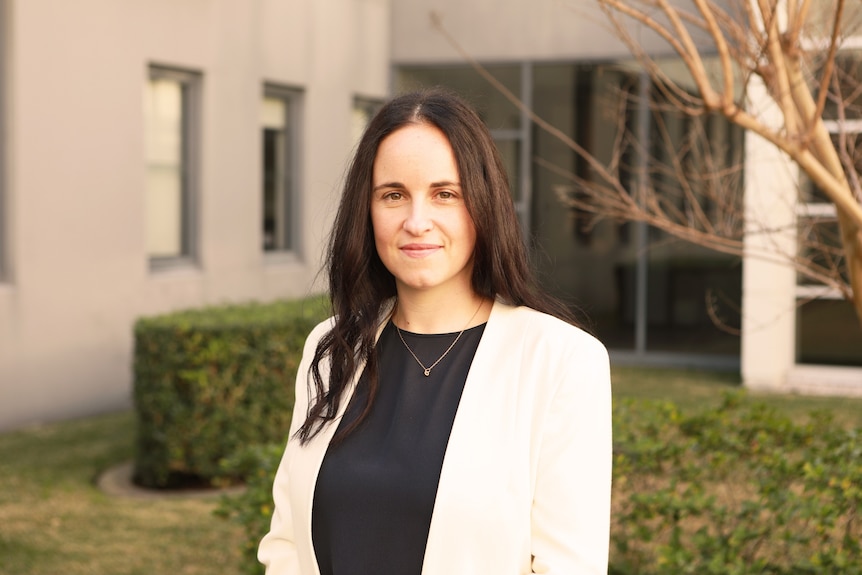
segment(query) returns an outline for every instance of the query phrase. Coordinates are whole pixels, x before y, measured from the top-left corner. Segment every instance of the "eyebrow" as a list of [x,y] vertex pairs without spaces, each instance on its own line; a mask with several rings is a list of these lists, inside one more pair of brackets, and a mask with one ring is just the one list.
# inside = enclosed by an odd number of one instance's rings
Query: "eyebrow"
[[372,192],[375,192],[382,189],[391,188],[399,189],[403,189],[406,187],[402,183],[398,182],[389,182],[387,183],[383,183],[373,187]]
[[[386,182],[373,187],[372,192],[375,192],[381,189],[385,189],[389,188],[394,189],[406,189],[406,187],[403,183],[397,182]],[[461,183],[457,182],[445,180],[446,181],[432,182],[429,187],[432,188],[447,187],[454,186],[461,187]]]

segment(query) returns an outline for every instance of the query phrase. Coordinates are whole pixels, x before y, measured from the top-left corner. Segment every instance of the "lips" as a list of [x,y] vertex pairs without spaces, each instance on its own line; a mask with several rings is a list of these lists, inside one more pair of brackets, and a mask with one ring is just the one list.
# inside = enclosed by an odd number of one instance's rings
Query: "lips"
[[399,249],[406,255],[413,258],[422,258],[433,254],[440,250],[441,246],[435,244],[411,243],[400,247]]

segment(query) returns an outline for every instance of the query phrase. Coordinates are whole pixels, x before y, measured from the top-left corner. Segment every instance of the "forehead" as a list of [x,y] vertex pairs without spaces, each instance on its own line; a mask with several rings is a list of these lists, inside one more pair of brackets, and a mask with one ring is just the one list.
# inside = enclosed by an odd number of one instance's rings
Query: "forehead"
[[394,131],[388,135],[380,142],[374,159],[373,176],[375,180],[393,173],[446,172],[448,177],[457,176],[458,171],[454,151],[446,135],[436,126],[424,124],[409,124]]

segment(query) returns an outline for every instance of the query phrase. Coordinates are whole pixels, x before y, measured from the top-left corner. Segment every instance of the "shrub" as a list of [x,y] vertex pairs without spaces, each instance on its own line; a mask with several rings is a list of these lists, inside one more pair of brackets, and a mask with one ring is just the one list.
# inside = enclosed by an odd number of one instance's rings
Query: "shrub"
[[[672,403],[627,400],[614,405],[614,499],[610,574],[617,575],[745,575],[862,574],[862,524],[858,515],[862,501],[862,440],[858,430],[847,430],[833,423],[825,413],[814,413],[804,422],[794,422],[763,403],[749,401],[742,393],[727,394],[720,408],[685,415]],[[243,494],[223,499],[220,514],[240,522],[247,532],[243,545],[248,575],[264,573],[255,560],[256,547],[268,528],[272,509],[272,480],[283,450],[282,443],[252,449],[231,461],[231,469],[248,478],[248,488]]]
[[326,315],[326,306],[322,297],[298,301],[213,307],[141,319],[135,323],[134,376],[134,396],[138,427],[135,461],[135,482],[148,487],[174,487],[189,483],[208,484],[231,479],[219,465],[220,461],[247,445],[269,442],[284,442],[293,408],[293,385],[305,338],[314,325]]
[[264,567],[257,560],[256,555],[259,542],[269,529],[273,508],[272,492],[275,473],[284,451],[284,444],[270,444],[251,446],[223,461],[224,470],[228,474],[245,477],[246,489],[238,495],[223,496],[215,513],[224,518],[229,518],[243,526],[245,536],[241,545],[243,573],[247,575],[264,575]]
[[841,573],[845,575],[862,574],[861,527],[858,514],[862,500],[862,444],[857,430],[847,430],[833,424],[826,413],[814,414],[803,424],[795,423],[764,404],[743,401],[740,394],[727,395],[719,409],[685,416],[672,404],[622,402],[615,411],[615,484],[612,539],[613,574],[664,575],[694,573],[706,575],[795,574]]

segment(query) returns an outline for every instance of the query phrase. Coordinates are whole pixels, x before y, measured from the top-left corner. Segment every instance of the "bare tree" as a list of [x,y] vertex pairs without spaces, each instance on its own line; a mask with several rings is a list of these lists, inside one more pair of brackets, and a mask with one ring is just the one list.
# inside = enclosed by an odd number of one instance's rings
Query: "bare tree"
[[[862,28],[862,4],[854,0],[727,0],[595,0],[607,17],[612,30],[625,44],[652,80],[653,140],[674,150],[662,164],[637,134],[626,133],[621,119],[616,150],[610,162],[602,163],[562,132],[535,115],[460,48],[433,14],[434,24],[476,69],[541,126],[563,141],[590,165],[589,176],[566,173],[574,185],[560,192],[562,199],[581,212],[628,221],[641,221],[687,241],[737,256],[755,256],[792,265],[802,277],[831,288],[852,303],[862,324],[862,88],[862,63],[843,55],[842,45]],[[741,198],[741,160],[734,162],[716,151],[702,126],[714,114],[759,136],[786,154],[809,180],[818,200],[835,208],[802,216],[790,229],[758,229],[767,234],[797,233],[795,247],[790,252],[777,246],[755,247],[743,240],[758,222],[745,221]],[[656,34],[681,58],[686,74],[669,73],[659,60],[643,50],[635,35],[646,30]],[[693,119],[685,141],[671,139],[661,120],[669,110]],[[768,121],[758,114],[751,95],[758,91],[774,103],[779,121]],[[635,89],[620,94],[620,119],[629,100],[637,96]],[[639,172],[636,186],[622,176]],[[633,166],[631,157],[649,158]],[[544,168],[560,171],[538,158]],[[830,235],[830,218],[836,231]]]

